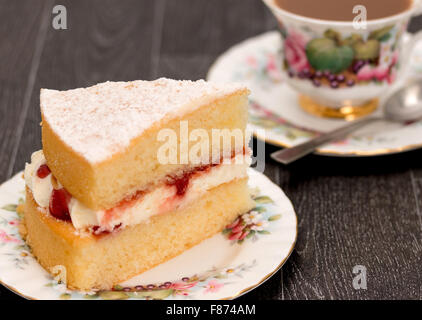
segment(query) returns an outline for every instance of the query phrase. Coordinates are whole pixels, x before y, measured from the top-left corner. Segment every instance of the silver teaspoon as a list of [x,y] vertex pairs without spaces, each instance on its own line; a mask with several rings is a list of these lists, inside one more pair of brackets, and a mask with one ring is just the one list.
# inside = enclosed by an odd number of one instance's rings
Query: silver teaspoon
[[378,121],[385,121],[398,122],[402,123],[422,119],[422,81],[418,81],[407,86],[397,91],[387,99],[384,105],[384,112],[383,116],[374,116],[356,120],[345,126],[327,133],[325,133],[309,141],[291,148],[288,148],[272,153],[271,157],[278,162],[285,164],[289,164],[315,151],[318,147],[327,143],[343,139],[353,132],[371,123]]

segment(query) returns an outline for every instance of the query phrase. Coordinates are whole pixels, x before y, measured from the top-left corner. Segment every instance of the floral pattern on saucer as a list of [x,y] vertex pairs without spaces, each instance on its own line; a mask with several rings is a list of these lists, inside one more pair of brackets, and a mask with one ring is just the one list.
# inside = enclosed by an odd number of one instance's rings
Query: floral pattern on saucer
[[[161,265],[110,289],[97,292],[80,292],[67,289],[65,285],[55,279],[40,266],[32,255],[30,249],[22,239],[19,233],[21,215],[23,208],[24,181],[21,173],[0,186],[0,282],[20,295],[33,299],[205,299],[219,299],[235,297],[254,288],[266,278],[278,270],[287,259],[293,249],[297,233],[297,222],[293,207],[281,190],[260,173],[250,169],[250,182],[256,206],[253,210],[239,217],[221,233],[205,241],[175,258]],[[233,231],[231,226],[240,222],[244,223],[243,232],[248,228],[250,236],[234,240],[227,237],[228,233]],[[204,251],[213,252],[214,256],[203,257]],[[263,236],[258,239],[258,234]]]
[[[280,32],[276,31],[271,31],[245,41],[233,47],[219,57],[209,70],[207,80],[229,82],[233,81],[243,83],[251,89],[249,127],[256,137],[269,143],[283,147],[290,147],[308,141],[323,132],[335,129],[345,124],[344,120],[318,118],[308,114],[300,108],[296,92],[284,82],[282,69],[286,67],[282,62],[280,53],[283,49]],[[358,131],[342,141],[325,145],[316,150],[318,154],[333,156],[368,156],[397,153],[422,147],[422,121],[414,123],[396,124],[380,123]],[[411,69],[406,71],[405,82],[422,78],[422,42],[416,45],[410,62]],[[395,40],[401,31],[390,29],[382,30],[383,35],[379,41],[390,46],[388,50],[393,49]],[[403,81],[397,80],[395,86],[403,85]],[[393,57],[389,57],[388,61],[394,61]],[[371,77],[371,81],[377,79]]]

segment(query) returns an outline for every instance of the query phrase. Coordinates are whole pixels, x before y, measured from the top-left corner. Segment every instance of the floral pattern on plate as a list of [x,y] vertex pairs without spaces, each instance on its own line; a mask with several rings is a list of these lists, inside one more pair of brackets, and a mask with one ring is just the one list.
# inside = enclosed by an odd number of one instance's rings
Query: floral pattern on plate
[[271,233],[268,230],[269,223],[280,219],[282,215],[278,214],[268,213],[265,204],[273,203],[272,199],[267,196],[256,196],[254,199],[258,206],[246,213],[240,216],[223,230],[223,234],[230,240],[239,244],[242,244],[246,240],[251,239],[256,242],[259,238],[258,235],[267,235]]
[[[137,285],[132,287],[119,285],[114,286],[111,290],[105,290],[83,294],[83,299],[121,300],[130,299],[161,300],[181,297],[187,299],[193,299],[200,290],[205,295],[212,293],[217,293],[223,288],[231,283],[233,277],[242,278],[245,272],[250,272],[257,264],[257,260],[252,260],[250,264],[242,264],[234,267],[221,269],[213,268],[202,274],[189,277],[184,277],[173,282],[169,281],[144,285]],[[76,293],[66,289],[64,285],[53,280],[45,286],[54,288],[60,292],[64,292],[59,295],[60,299],[68,300],[74,296],[79,297],[80,293]]]

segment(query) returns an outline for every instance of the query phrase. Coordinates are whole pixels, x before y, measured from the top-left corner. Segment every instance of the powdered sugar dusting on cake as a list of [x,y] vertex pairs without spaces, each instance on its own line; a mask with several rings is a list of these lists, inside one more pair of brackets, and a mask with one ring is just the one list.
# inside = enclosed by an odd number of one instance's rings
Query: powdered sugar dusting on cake
[[98,84],[88,88],[81,88],[64,91],[42,89],[40,98],[41,108],[44,118],[50,125],[53,131],[67,144],[75,151],[79,153],[92,163],[101,162],[116,153],[122,151],[129,145],[130,141],[158,121],[183,115],[213,100],[246,88],[237,84],[221,84],[202,81],[179,81],[162,78],[154,81],[108,82]]

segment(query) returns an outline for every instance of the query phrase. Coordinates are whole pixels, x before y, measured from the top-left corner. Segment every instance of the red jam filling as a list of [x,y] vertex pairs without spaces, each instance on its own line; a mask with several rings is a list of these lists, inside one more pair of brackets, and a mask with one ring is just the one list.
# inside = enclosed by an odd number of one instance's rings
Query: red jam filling
[[49,168],[46,164],[41,165],[38,169],[36,174],[39,178],[43,179],[48,176],[51,172]]
[[114,226],[113,228],[114,229],[110,231],[108,230],[102,230],[101,231],[100,226],[93,226],[92,229],[93,234],[97,236],[103,236],[111,233],[112,232],[117,231],[122,225],[122,223],[119,224]]
[[[49,209],[51,215],[60,220],[67,221],[71,221],[68,204],[72,196],[63,188],[61,189],[53,189],[50,200]],[[219,165],[221,163],[212,163],[200,166],[185,172],[181,175],[173,176],[168,176],[167,186],[176,186],[176,197],[183,197],[188,189],[192,176],[198,173],[207,171],[211,168]],[[126,198],[121,201],[113,208],[106,211],[106,217],[111,218],[118,212],[123,212],[119,209],[130,207],[146,193],[142,190],[137,192],[131,196]],[[41,165],[37,172],[37,176],[41,178],[47,177],[51,171],[47,165]],[[101,231],[99,226],[93,226],[92,230],[95,235],[104,235],[117,230],[121,227],[121,224],[114,226],[113,231]],[[233,151],[231,158],[232,158],[236,155]],[[245,155],[245,148],[243,152]]]
[[53,189],[50,199],[49,208],[50,214],[54,217],[60,220],[66,221],[70,221],[71,219],[68,207],[68,203],[71,197],[71,195],[63,188],[61,189]]
[[166,183],[169,185],[174,185],[176,188],[176,195],[178,196],[182,196],[185,194],[189,184],[191,174],[185,174],[179,178],[173,179],[170,183]]
[[116,207],[108,210],[106,211],[111,211],[115,209],[116,208],[125,208],[130,207],[133,203],[141,198],[145,193],[145,191],[143,190],[139,190],[132,195],[124,199],[117,204]]
[[116,218],[122,214],[123,210],[129,208],[135,204],[137,200],[139,200],[145,193],[145,191],[141,190],[137,191],[133,195],[126,198],[121,201],[113,208],[106,210],[103,219],[104,222],[109,222],[112,218]]
[[208,170],[212,167],[219,165],[217,164],[207,164],[209,165],[205,165],[198,167],[197,167],[190,171],[187,171],[181,175],[175,176],[170,176],[168,177],[168,181],[165,183],[169,186],[175,186],[176,188],[176,196],[180,197],[184,196],[187,190],[192,176],[199,172],[203,172]]
[[[180,197],[184,196],[188,188],[191,177],[197,173],[207,171],[211,168],[217,166],[222,163],[224,157],[221,157],[219,162],[200,166],[195,168],[190,171],[186,171],[183,175],[173,176],[168,176],[168,180],[166,183],[167,185],[176,187],[176,195]],[[236,152],[232,151],[231,158],[232,160],[236,156]],[[243,154],[247,153],[245,147],[243,150]]]

